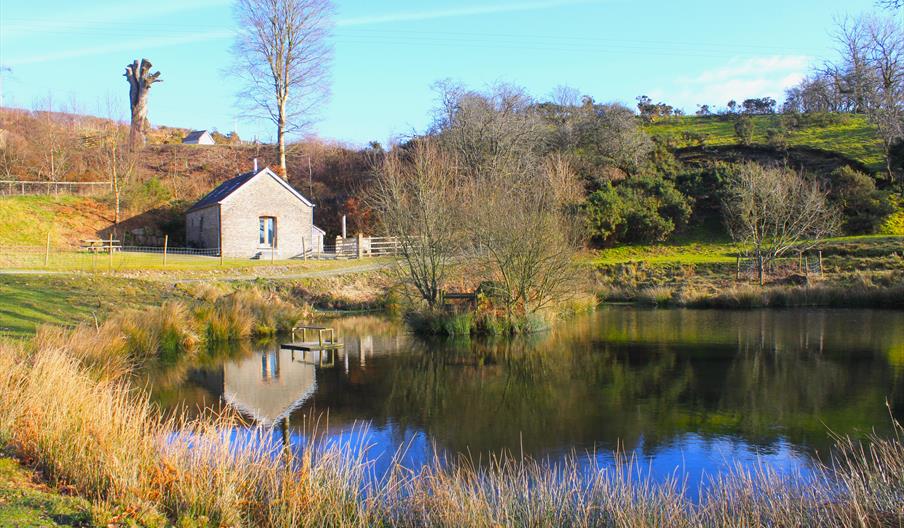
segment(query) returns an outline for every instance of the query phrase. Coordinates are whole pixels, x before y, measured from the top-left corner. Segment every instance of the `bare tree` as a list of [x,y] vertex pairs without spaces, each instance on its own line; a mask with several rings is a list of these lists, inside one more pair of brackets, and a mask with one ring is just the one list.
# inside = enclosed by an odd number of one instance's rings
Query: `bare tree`
[[0,133],[1,138],[0,143],[0,172],[5,180],[17,180],[25,169],[27,142],[22,138],[4,131]]
[[822,239],[834,232],[838,226],[838,214],[826,201],[826,192],[814,181],[809,180],[799,173],[778,168],[768,168],[755,163],[748,163],[743,165],[728,179],[723,204],[726,224],[733,239],[740,244],[749,245],[752,256],[756,261],[759,283],[764,285],[766,265],[792,249],[805,250],[813,247]]
[[135,160],[136,154],[130,150],[116,103],[112,98],[108,97],[105,103],[107,107],[101,109],[102,114],[105,110],[107,119],[103,121],[96,135],[91,138],[94,148],[97,166],[105,173],[109,179],[114,200],[114,220],[113,225],[114,233],[121,220],[121,201],[123,184],[129,180],[135,171]]
[[240,105],[253,115],[273,122],[277,129],[280,168],[286,178],[286,136],[305,127],[311,123],[315,108],[323,101],[328,92],[328,68],[331,58],[331,49],[328,42],[333,6],[331,0],[236,0],[235,11],[240,31],[232,50],[236,59],[235,72],[246,84],[239,96]]
[[454,153],[461,164],[461,170],[468,176],[514,171],[517,166],[536,166],[548,132],[538,113],[534,111],[534,101],[521,88],[504,84],[494,86],[485,92],[470,91],[455,83],[445,81],[434,86],[440,95],[440,103],[435,112],[435,118],[432,131],[445,149]]
[[[855,18],[848,17],[838,21],[834,36],[839,46],[840,62],[827,64],[822,75],[831,79],[834,85],[832,90],[842,96],[841,110],[866,114],[876,128],[884,144],[889,178],[894,177],[889,155],[893,146],[904,138],[904,26],[897,20],[891,17],[863,16]],[[813,81],[801,83],[800,90],[793,95],[808,97],[815,95]]]
[[400,257],[396,270],[403,282],[413,287],[430,309],[437,307],[454,259],[459,254],[462,229],[458,194],[455,189],[456,181],[456,164],[454,159],[429,140],[417,140],[408,151],[397,148],[385,156],[377,170],[377,175],[371,194],[371,201],[386,235],[398,238]]
[[72,133],[63,113],[55,110],[53,100],[48,97],[36,104],[34,127],[32,131],[36,146],[36,162],[34,170],[38,179],[53,182],[60,181],[71,168],[73,155],[76,148],[75,139]]
[[157,82],[162,82],[159,71],[151,73],[152,63],[146,59],[142,58],[140,64],[137,59],[131,64],[126,66],[124,75],[129,83],[130,87],[129,96],[131,112],[131,125],[129,137],[129,148],[134,150],[144,146],[148,127],[147,106],[149,91],[152,85]]
[[564,158],[557,156],[539,164],[531,170],[506,171],[472,178],[470,190],[466,195],[466,203],[470,204],[468,226],[472,233],[471,239],[478,247],[477,260],[483,264],[484,275],[492,281],[494,297],[502,302],[510,321],[542,310],[574,291],[574,280],[577,275],[573,258],[580,241],[580,231],[576,213],[583,194],[579,180]]

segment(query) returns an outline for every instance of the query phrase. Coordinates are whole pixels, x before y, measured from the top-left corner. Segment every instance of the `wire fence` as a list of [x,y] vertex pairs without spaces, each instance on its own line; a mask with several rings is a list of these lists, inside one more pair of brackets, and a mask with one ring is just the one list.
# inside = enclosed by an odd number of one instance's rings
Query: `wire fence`
[[123,271],[132,270],[177,268],[188,269],[210,269],[222,266],[235,266],[242,263],[249,265],[248,259],[220,258],[218,250],[201,250],[190,248],[165,248],[129,246],[82,247],[78,248],[66,247],[47,246],[0,246],[0,269],[43,269],[61,271]]
[[[809,275],[821,276],[824,272],[822,250],[814,252],[802,252],[796,255],[776,258],[762,262],[763,274],[774,277],[785,277],[795,275],[811,276]],[[736,270],[737,279],[758,277],[761,263],[758,259],[738,256]]]
[[344,239],[331,245],[325,245],[322,251],[312,252],[281,258],[230,257],[221,255],[218,248],[206,249],[185,247],[121,245],[118,240],[87,240],[77,247],[52,245],[49,238],[46,245],[0,245],[0,269],[40,269],[64,271],[123,271],[172,269],[201,270],[222,267],[249,267],[271,264],[284,264],[308,260],[355,259],[393,255],[397,254],[397,244],[389,239],[363,238]]
[[48,195],[69,194],[82,195],[102,193],[108,191],[113,187],[110,181],[92,182],[63,182],[41,181],[15,180],[0,180],[0,194],[5,195]]

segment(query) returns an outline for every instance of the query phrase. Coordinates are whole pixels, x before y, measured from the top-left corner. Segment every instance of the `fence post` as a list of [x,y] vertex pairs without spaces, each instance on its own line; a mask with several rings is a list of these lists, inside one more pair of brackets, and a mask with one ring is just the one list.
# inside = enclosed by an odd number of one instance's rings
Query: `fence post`
[[362,259],[364,255],[363,240],[364,239],[363,235],[360,231],[356,236],[357,255],[357,259]]
[[168,235],[164,235],[163,254],[163,267],[165,268],[167,263],[167,259],[168,239]]
[[739,253],[736,258],[736,280],[740,280],[740,276],[741,266],[740,262],[741,260]]
[[51,239],[51,232],[52,231],[48,230],[47,237],[45,253],[44,266],[47,267],[49,266],[49,258]]
[[810,272],[809,263],[809,258],[808,256],[804,256],[805,271],[805,275],[808,276],[809,276]]
[[113,231],[111,230],[109,238],[109,270],[112,271],[113,267]]

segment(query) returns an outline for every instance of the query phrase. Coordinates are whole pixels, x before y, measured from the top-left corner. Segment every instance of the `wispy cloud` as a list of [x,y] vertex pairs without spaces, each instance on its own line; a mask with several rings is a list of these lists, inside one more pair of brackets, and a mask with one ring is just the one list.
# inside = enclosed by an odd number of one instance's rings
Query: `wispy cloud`
[[108,45],[92,46],[40,54],[7,60],[3,63],[12,66],[17,66],[41,63],[123,51],[131,51],[157,48],[229,38],[234,34],[230,31],[212,31],[183,36],[151,38],[136,40],[131,40]]
[[389,13],[348,18],[337,20],[337,27],[349,27],[373,25],[398,22],[416,21],[457,17],[473,16],[489,14],[507,13],[553,9],[559,7],[583,4],[598,3],[598,0],[548,0],[540,1],[463,6],[441,9]]
[[693,76],[682,76],[674,80],[671,87],[658,89],[651,92],[650,96],[655,99],[660,99],[689,111],[695,110],[697,104],[708,104],[712,107],[722,107],[731,99],[739,101],[748,98],[770,96],[780,101],[783,97],[786,89],[798,83],[805,75],[812,61],[811,57],[800,55],[773,55],[757,57],[736,58],[716,67],[704,70]]
[[[23,19],[7,15],[3,23],[3,40],[8,41],[20,38],[32,38],[44,32],[69,32],[81,30],[108,29],[119,23],[126,23],[126,28],[137,20],[146,20],[184,12],[200,10],[213,7],[229,7],[231,0],[159,0],[154,2],[117,2],[102,6],[86,9],[72,9],[51,14],[45,14],[38,10],[33,18]],[[144,27],[139,21],[138,26]]]

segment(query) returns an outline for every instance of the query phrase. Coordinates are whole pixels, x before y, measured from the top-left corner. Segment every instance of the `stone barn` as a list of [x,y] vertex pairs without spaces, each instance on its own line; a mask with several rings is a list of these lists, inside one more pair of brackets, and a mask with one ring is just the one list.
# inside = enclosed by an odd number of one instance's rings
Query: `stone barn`
[[189,246],[206,249],[221,249],[223,256],[243,258],[282,259],[301,257],[305,253],[322,252],[322,242],[316,239],[321,230],[313,224],[313,204],[270,169],[265,168],[237,176],[221,184],[191,207],[186,214],[186,239]]
[[189,133],[182,141],[183,144],[206,145],[215,145],[216,143],[211,134],[206,130],[197,130]]

